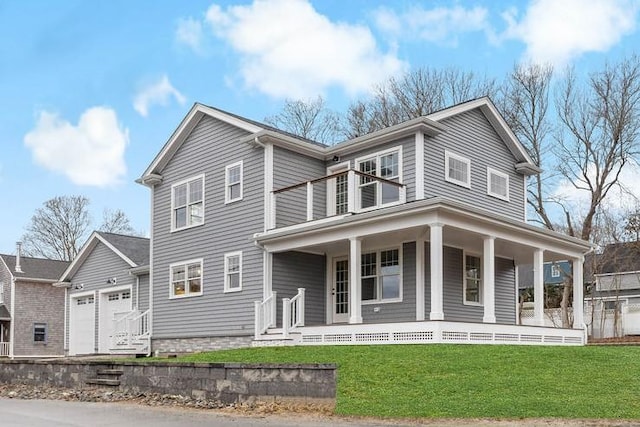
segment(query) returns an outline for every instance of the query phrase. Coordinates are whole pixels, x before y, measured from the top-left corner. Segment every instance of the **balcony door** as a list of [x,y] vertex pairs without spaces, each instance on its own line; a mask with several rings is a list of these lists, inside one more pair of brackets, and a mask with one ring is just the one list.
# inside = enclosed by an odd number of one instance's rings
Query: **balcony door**
[[[348,212],[348,180],[347,173],[331,179],[327,180],[327,216],[341,215]],[[327,168],[327,175],[331,175],[348,171],[350,165],[348,161],[331,166]]]
[[333,323],[346,323],[349,319],[349,265],[348,258],[344,257],[340,258],[335,258],[333,265],[334,274],[332,287]]

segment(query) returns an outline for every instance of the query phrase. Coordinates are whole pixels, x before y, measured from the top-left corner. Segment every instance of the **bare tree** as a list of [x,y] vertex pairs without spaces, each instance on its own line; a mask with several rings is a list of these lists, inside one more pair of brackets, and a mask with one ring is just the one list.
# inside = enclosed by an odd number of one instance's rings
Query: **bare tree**
[[[550,115],[550,94],[553,69],[549,66],[533,64],[515,66],[513,70],[507,77],[501,93],[499,105],[506,120],[518,138],[526,147],[533,161],[544,170],[545,162],[549,159],[551,144],[550,138],[553,128]],[[554,179],[553,168],[548,168],[543,174],[535,175],[528,180],[527,197],[528,204],[536,214],[536,220],[547,229],[556,229],[547,208],[552,201],[548,195],[548,182]]]
[[37,209],[26,229],[26,232],[22,238],[24,245],[23,247],[27,255],[67,261],[71,261],[77,254],[80,246],[87,236],[87,232],[91,223],[91,219],[88,212],[89,199],[82,196],[59,196],[44,202],[43,206]]
[[129,219],[123,211],[119,209],[113,210],[105,208],[103,212],[103,222],[99,229],[101,231],[113,233],[132,235],[140,235],[132,226]]
[[315,141],[329,144],[333,144],[342,140],[344,134],[341,116],[327,108],[325,100],[320,96],[315,99],[303,100],[286,100],[281,112],[273,116],[265,117],[265,122],[275,127],[294,134],[301,137]]
[[424,67],[410,71],[399,78],[394,77],[374,87],[372,96],[366,100],[358,100],[351,104],[346,115],[347,130],[347,136],[351,138],[376,131],[411,119],[429,114],[440,109],[472,99],[487,95],[491,96],[497,94],[497,86],[494,80],[484,77],[477,77],[473,72],[465,72],[455,68],[441,70]]

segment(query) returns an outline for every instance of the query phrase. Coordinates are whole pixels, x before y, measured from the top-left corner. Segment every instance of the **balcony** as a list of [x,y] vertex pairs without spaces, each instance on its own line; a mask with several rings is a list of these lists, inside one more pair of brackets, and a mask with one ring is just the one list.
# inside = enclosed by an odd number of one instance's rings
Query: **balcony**
[[328,220],[353,214],[401,204],[406,202],[406,185],[389,179],[351,169],[345,171],[275,190],[270,195],[270,202],[269,229],[281,228],[312,221]]

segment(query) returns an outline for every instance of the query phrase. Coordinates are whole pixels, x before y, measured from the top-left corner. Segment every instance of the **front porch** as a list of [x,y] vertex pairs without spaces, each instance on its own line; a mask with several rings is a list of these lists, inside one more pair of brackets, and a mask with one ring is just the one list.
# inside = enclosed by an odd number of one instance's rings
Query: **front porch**
[[0,320],[0,357],[10,357],[10,333],[9,335],[10,329],[10,320]]

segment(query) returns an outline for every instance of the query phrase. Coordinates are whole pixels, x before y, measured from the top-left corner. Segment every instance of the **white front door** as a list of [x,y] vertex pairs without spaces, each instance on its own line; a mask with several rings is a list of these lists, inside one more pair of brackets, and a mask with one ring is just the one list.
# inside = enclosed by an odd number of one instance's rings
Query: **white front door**
[[[348,212],[348,178],[347,173],[331,179],[327,180],[327,216],[340,215],[344,214]],[[331,166],[327,170],[327,174],[330,175],[348,171],[350,165],[349,162],[344,162],[340,164]]]
[[109,353],[112,346],[111,337],[116,332],[114,320],[115,316],[122,316],[132,310],[131,290],[128,289],[111,292],[101,294],[100,309],[100,345],[99,347],[100,353]]
[[333,323],[346,323],[349,319],[349,264],[347,258],[335,258],[333,266],[334,268],[332,294],[333,304]]
[[95,300],[93,294],[75,297],[71,296],[70,303],[69,334],[69,353],[72,355],[85,354],[91,354],[95,352]]

